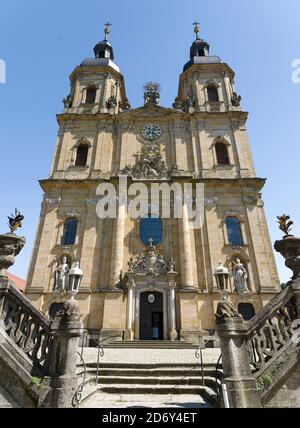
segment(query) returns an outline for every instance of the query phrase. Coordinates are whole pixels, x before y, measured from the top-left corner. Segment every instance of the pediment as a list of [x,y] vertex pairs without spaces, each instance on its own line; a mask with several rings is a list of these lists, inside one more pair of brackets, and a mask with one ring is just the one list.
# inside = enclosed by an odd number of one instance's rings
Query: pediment
[[163,107],[159,106],[147,105],[146,106],[142,106],[138,108],[130,110],[126,112],[122,113],[122,115],[138,117],[165,117],[171,115],[180,115],[185,114],[185,113],[177,111],[177,110],[170,108]]

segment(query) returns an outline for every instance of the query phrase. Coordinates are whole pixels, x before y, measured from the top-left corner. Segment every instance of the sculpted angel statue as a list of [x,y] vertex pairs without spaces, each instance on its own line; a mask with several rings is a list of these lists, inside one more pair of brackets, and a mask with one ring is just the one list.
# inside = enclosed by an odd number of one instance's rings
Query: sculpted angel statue
[[236,258],[233,268],[232,273],[234,280],[235,291],[239,294],[245,294],[250,293],[250,291],[247,284],[248,274],[247,270],[241,262],[239,258]]

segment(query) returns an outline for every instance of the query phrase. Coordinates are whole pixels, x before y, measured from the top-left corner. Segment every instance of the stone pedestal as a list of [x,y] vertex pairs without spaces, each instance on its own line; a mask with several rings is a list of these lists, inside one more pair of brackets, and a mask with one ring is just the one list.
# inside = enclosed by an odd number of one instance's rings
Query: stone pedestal
[[49,364],[49,378],[44,380],[52,388],[50,394],[45,403],[45,407],[62,408],[72,406],[72,400],[77,388],[78,379],[76,373],[76,368],[79,340],[83,332],[83,324],[81,321],[81,314],[76,300],[71,298],[64,303],[63,310],[58,312],[54,317],[51,326],[51,334],[53,338],[51,349]]
[[231,408],[261,408],[262,406],[260,394],[256,387],[256,378],[251,374],[251,370],[248,355],[245,332],[247,331],[246,324],[242,319],[233,317],[234,318],[226,318],[222,324],[217,324],[217,333],[220,339],[224,380],[227,388],[229,403]]

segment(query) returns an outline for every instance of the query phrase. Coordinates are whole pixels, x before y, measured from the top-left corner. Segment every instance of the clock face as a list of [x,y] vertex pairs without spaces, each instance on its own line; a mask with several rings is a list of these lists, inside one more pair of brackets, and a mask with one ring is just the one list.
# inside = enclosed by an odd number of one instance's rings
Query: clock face
[[158,139],[161,135],[161,128],[157,125],[149,124],[144,127],[142,131],[142,134],[145,139],[152,140]]

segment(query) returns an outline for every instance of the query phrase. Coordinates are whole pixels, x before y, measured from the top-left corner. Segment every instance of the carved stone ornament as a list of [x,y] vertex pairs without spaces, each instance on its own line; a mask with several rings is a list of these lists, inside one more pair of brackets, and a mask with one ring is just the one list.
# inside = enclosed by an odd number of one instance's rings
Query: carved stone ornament
[[205,206],[211,207],[215,207],[217,205],[218,201],[218,197],[206,197],[205,196],[204,201]]
[[111,96],[107,101],[106,105],[108,110],[113,109],[117,106],[117,100],[115,96]]
[[76,210],[72,209],[72,210],[66,212],[66,217],[79,218],[80,216],[79,212]]
[[126,111],[130,110],[131,106],[127,98],[122,102],[120,100],[119,105],[119,106],[122,111]]
[[277,240],[274,245],[275,250],[281,254],[285,259],[285,265],[293,271],[293,275],[292,279],[294,280],[300,277],[300,238],[295,237],[291,235],[287,235],[281,240]]
[[67,324],[71,323],[80,322],[82,314],[81,314],[78,303],[75,299],[69,299],[64,302],[63,307],[63,308],[57,311],[51,318],[52,321],[57,324]]
[[63,100],[64,108],[67,109],[71,107],[72,99],[71,95],[70,94],[65,98],[63,98]]
[[128,263],[128,273],[133,273],[143,275],[151,275],[154,277],[161,275],[165,275],[170,272],[174,272],[175,264],[173,257],[169,262],[165,261],[164,257],[161,252],[160,253],[154,244],[153,246],[153,241],[150,237],[149,244],[146,249],[143,253],[135,257],[131,257]]
[[149,82],[144,85],[144,105],[155,105],[153,106],[159,105],[160,95],[160,86],[158,83],[154,82]]
[[256,196],[245,196],[244,199],[245,204],[248,205],[257,205],[258,199]]
[[8,233],[0,236],[0,277],[7,277],[6,273],[6,269],[7,269],[13,265],[15,260],[15,256],[19,254],[26,242],[24,237],[20,237],[12,233]]
[[59,197],[57,198],[46,198],[46,204],[51,207],[58,207],[61,201],[61,198]]
[[233,209],[225,211],[225,215],[228,216],[236,216],[241,214],[239,210],[236,209]]
[[100,198],[89,198],[91,199],[86,199],[86,205],[89,206],[93,206],[97,205],[98,201],[99,203]]
[[225,324],[226,320],[232,318],[234,318],[243,319],[241,315],[235,307],[235,306],[225,299],[221,300],[223,301],[220,301],[217,307],[216,318],[216,324],[220,325],[221,324]]
[[239,95],[235,92],[233,92],[231,100],[232,105],[235,107],[239,107],[241,102],[241,96]]
[[136,155],[136,163],[134,166],[126,165],[124,169],[121,172],[134,178],[139,179],[167,178],[180,175],[177,164],[168,169],[165,161],[160,153],[159,144],[151,142],[143,143],[141,153]]
[[183,101],[181,100],[177,97],[176,96],[174,103],[173,102],[172,107],[176,110],[182,111],[183,109]]

